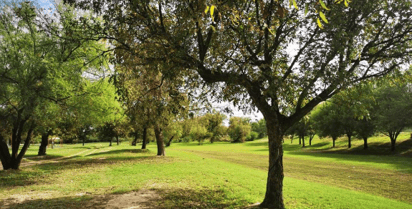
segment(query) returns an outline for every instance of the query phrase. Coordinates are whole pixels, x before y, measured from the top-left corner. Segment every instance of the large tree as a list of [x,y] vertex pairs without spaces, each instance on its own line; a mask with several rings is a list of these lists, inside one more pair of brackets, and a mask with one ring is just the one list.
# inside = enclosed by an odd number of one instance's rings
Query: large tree
[[[233,101],[235,105],[247,108],[249,103],[261,111],[266,121],[269,141],[269,168],[265,199],[260,206],[274,208],[284,208],[283,199],[283,158],[282,139],[286,130],[308,113],[319,103],[329,98],[347,86],[369,78],[382,76],[410,60],[412,23],[411,1],[361,0],[352,2],[349,8],[331,1],[324,1],[328,10],[324,11],[330,24],[324,24],[322,29],[316,24],[319,14],[316,6],[310,7],[306,13],[288,6],[290,1],[286,0],[226,1],[211,0],[185,1],[175,0],[165,1],[78,1],[75,5],[102,13],[106,23],[98,27],[89,27],[102,30],[101,36],[114,41],[131,56],[138,57],[140,65],[156,63],[169,66],[161,69],[169,79],[186,76],[188,82],[206,83],[213,95],[221,99]],[[304,8],[306,3],[314,3],[309,0],[295,1],[297,8]],[[121,35],[126,29],[128,33],[127,38]]]
[[[46,32],[43,27],[46,21],[40,11],[32,2],[24,1],[20,3],[8,4],[0,3],[0,119],[8,122],[11,127],[11,154],[4,140],[5,136],[0,136],[0,157],[4,169],[18,169],[21,161],[29,145],[32,134],[36,127],[44,125],[49,116],[42,107],[52,107],[46,103],[54,102],[58,104],[80,92],[83,80],[82,73],[87,70],[85,63],[91,62],[99,67],[101,58],[95,52],[102,48],[102,44],[90,45],[91,41],[75,42],[57,37],[74,34],[70,26],[64,24],[63,20],[75,16],[68,10],[59,10],[60,19],[55,16],[54,20],[59,19],[61,24],[54,23],[50,24],[50,28],[58,29],[59,33]],[[22,142],[24,147],[19,148]],[[89,49],[89,45],[95,47]]]

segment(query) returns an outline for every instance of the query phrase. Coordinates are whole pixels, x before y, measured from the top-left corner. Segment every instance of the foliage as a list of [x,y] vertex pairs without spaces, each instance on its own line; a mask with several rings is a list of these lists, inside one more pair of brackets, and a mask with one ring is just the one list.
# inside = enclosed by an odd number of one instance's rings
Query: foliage
[[231,139],[231,142],[241,142],[243,143],[246,139],[246,137],[250,134],[251,128],[250,124],[249,123],[250,119],[248,118],[235,117],[231,117],[229,121],[229,126],[227,132]]
[[252,122],[251,125],[252,131],[256,132],[257,134],[258,132],[258,136],[257,139],[263,138],[263,137],[267,136],[267,130],[266,123],[265,119],[260,119],[260,120],[256,122]]

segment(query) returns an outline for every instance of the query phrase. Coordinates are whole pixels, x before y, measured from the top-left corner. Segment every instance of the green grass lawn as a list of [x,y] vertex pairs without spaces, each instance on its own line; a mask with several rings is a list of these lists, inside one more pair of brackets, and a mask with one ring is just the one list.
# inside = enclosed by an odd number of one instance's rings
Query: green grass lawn
[[[267,138],[241,144],[233,144],[225,142],[209,143],[200,146],[195,143],[173,143],[166,151],[166,157],[156,157],[156,143],[150,143],[147,150],[141,150],[126,143],[109,147],[107,143],[93,143],[82,145],[66,145],[47,150],[48,157],[36,157],[38,146],[30,147],[19,171],[0,171],[0,204],[1,208],[109,208],[138,206],[153,208],[244,208],[263,200],[267,178],[268,154]],[[362,152],[363,140],[354,140],[352,149],[346,149],[346,139],[342,138],[337,141],[337,148],[331,149],[331,140],[315,138],[311,147],[301,148],[294,139],[294,144],[290,144],[290,140],[285,140],[284,148],[285,152],[284,161],[285,176],[284,183],[284,199],[287,208],[412,208],[412,159],[409,153],[411,147],[401,148],[404,144],[409,145],[408,134],[401,135],[398,144],[399,151],[395,153],[389,152],[389,139],[379,136],[370,139],[370,150]]]

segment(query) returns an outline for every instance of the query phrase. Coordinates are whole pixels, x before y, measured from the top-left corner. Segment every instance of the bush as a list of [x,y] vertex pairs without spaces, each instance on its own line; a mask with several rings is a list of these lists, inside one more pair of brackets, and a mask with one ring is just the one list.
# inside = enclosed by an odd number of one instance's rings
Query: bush
[[230,125],[227,131],[228,131],[228,135],[229,135],[233,143],[241,142],[242,144],[246,139],[246,137],[250,134],[251,128],[250,124],[249,123],[249,119],[245,118],[236,117],[232,117],[231,119],[230,117]]
[[259,135],[260,134],[254,131],[251,131],[249,135],[246,137],[246,141],[255,141],[253,140],[258,139]]

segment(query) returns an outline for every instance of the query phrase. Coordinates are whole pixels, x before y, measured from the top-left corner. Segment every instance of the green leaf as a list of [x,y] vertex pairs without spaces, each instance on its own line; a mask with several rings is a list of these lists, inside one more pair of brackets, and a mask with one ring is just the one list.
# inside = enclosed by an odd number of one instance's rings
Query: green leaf
[[309,10],[309,5],[307,4],[305,4],[305,14],[306,16]]
[[317,23],[319,27],[319,28],[323,29],[323,25],[321,23],[319,18],[317,18]]
[[299,10],[298,6],[297,5],[296,0],[292,0],[293,5],[295,8],[295,9]]
[[328,19],[327,21],[326,17],[322,11],[320,11],[319,14],[322,19],[325,23],[328,23]]
[[319,0],[320,3],[322,7],[326,10],[330,10],[327,6],[326,8],[326,4],[321,0]]

